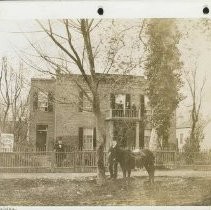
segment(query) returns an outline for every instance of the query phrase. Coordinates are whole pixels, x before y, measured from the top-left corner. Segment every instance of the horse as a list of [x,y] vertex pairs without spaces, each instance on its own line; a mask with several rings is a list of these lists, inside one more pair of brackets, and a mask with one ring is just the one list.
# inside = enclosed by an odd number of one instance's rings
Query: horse
[[123,177],[126,178],[126,176],[130,177],[131,173],[131,170],[135,168],[135,167],[140,168],[146,167],[145,168],[148,173],[149,177],[149,181],[150,183],[154,183],[154,175],[155,169],[154,165],[155,159],[154,155],[150,150],[146,149],[142,149],[136,152],[135,151],[133,152],[129,150],[120,148],[117,148],[116,151],[116,161],[119,163],[123,173]]

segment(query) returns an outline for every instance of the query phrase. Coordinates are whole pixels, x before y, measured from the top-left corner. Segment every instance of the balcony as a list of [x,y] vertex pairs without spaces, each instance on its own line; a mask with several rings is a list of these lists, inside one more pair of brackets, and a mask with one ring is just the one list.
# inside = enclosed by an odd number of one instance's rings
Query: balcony
[[128,120],[141,120],[141,115],[140,110],[124,109],[125,110],[115,109],[108,109],[110,110],[106,110],[106,120],[125,120],[123,119]]

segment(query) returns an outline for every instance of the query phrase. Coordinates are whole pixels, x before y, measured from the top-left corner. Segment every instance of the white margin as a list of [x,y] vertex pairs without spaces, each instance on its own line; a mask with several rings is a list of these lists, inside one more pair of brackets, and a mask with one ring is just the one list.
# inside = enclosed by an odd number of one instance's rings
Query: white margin
[[[86,1],[80,0],[82,1],[0,1],[0,19],[44,19],[51,18],[55,19],[64,18],[205,18],[211,17],[210,14],[204,15],[202,11],[204,6],[210,6],[210,13],[211,13],[211,1],[203,0],[141,0],[121,1],[123,0],[116,1],[112,0],[106,1]],[[103,16],[98,15],[97,10],[99,7],[103,7],[104,11],[105,11]]]
[[[9,19],[13,20],[22,19],[46,19],[75,18],[211,18],[211,14],[207,15],[204,15],[202,11],[204,6],[208,6],[211,12],[211,1],[203,0],[139,0],[124,1],[120,0],[116,1],[112,0],[106,1],[90,1],[84,0],[78,1],[73,1],[4,1],[0,1],[0,20]],[[190,210],[194,209],[201,210],[211,210],[210,206],[159,206],[118,206],[112,207],[100,206],[96,207],[90,206],[47,206],[43,207],[37,206],[0,206],[0,210],[8,210],[13,209],[17,210],[32,209],[36,210],[41,209],[67,210],[72,209],[89,210],[100,209],[138,210],[163,210],[161,209],[170,210]],[[105,11],[103,16],[99,16],[97,12],[98,7],[103,7],[104,11]]]

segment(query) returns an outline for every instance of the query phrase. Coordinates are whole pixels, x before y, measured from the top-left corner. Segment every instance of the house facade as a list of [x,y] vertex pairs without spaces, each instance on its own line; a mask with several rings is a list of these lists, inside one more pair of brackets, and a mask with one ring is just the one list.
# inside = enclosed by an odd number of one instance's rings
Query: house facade
[[[53,79],[31,79],[30,104],[30,116],[29,135],[31,143],[38,148],[46,147],[44,148],[50,151],[57,140],[61,140],[64,144],[74,148],[85,150],[93,150],[97,147],[96,130],[96,122],[95,117],[92,111],[92,105],[89,99],[92,96],[82,76],[80,75],[59,75]],[[106,126],[106,149],[108,149],[112,141],[116,140],[125,147],[132,148],[142,148],[146,146],[150,138],[151,129],[150,122],[150,109],[147,104],[145,94],[146,80],[141,76],[134,76],[102,74],[98,74],[98,88],[100,95],[100,106]],[[171,138],[176,140],[172,134]]]
[[187,140],[190,136],[191,128],[191,126],[189,122],[183,122],[179,121],[177,124],[176,132],[176,136],[178,147],[178,149],[183,149],[184,145],[185,145]]

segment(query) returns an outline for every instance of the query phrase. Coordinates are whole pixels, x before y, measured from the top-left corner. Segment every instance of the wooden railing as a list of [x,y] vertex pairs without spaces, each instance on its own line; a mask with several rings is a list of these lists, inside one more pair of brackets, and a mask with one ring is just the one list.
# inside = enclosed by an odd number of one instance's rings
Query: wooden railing
[[154,151],[155,159],[155,164],[157,167],[174,168],[176,166],[177,162],[176,155],[176,151],[163,151],[157,150],[159,151]]
[[106,119],[125,118],[136,119],[140,119],[141,115],[140,117],[140,110],[126,109],[109,109],[111,110],[107,110],[106,113]]

